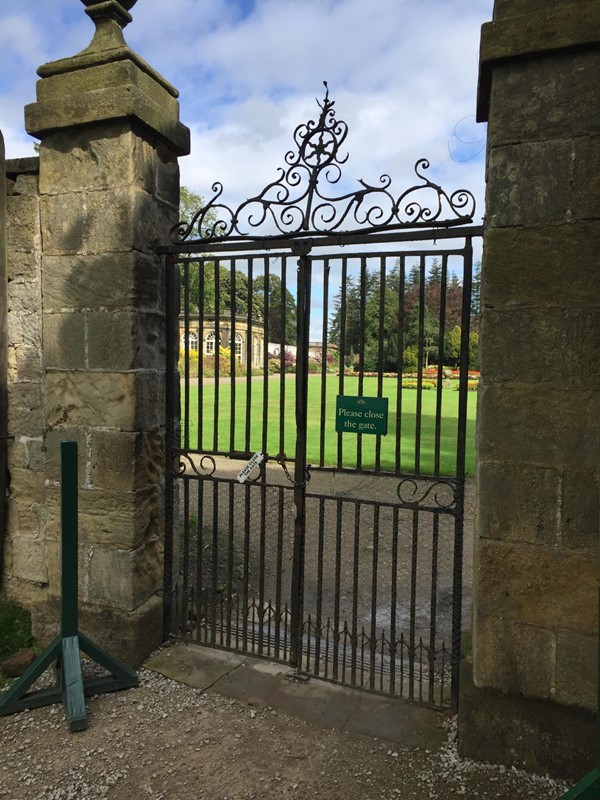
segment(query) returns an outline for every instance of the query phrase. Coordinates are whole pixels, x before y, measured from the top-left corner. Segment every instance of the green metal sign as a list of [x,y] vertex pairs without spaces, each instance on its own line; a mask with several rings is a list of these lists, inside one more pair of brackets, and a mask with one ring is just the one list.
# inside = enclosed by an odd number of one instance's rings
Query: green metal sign
[[387,435],[388,419],[388,398],[374,397],[337,396],[336,403],[336,431],[344,433],[355,433],[379,435]]

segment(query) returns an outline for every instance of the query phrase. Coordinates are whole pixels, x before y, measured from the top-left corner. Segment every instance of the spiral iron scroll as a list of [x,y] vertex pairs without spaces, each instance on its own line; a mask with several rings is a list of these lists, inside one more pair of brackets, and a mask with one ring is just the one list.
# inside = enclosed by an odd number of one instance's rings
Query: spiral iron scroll
[[336,119],[326,82],[326,90],[325,99],[317,102],[321,111],[317,121],[311,120],[298,126],[293,134],[296,148],[285,155],[286,168],[278,168],[278,177],[254,197],[248,199],[235,209],[220,202],[223,191],[222,183],[215,182],[212,187],[213,197],[195,213],[190,222],[181,221],[171,231],[172,240],[176,243],[258,237],[262,225],[278,231],[275,235],[296,236],[308,233],[321,234],[347,231],[378,230],[388,226],[414,228],[434,225],[444,227],[472,222],[475,210],[475,198],[469,190],[459,189],[450,194],[426,177],[425,172],[431,165],[425,157],[416,162],[414,170],[420,182],[397,195],[392,192],[390,175],[380,175],[378,186],[358,180],[362,189],[336,197],[329,195],[326,190],[340,181],[342,174],[341,167],[349,157],[340,151],[348,133],[347,123]]
[[454,511],[456,504],[456,486],[449,481],[438,479],[428,481],[421,477],[407,477],[400,481],[397,490],[398,497],[403,504],[410,507],[425,508],[424,503],[430,497],[429,504],[426,508],[434,510]]
[[195,474],[198,478],[208,478],[212,476],[216,470],[216,463],[213,457],[208,455],[202,455],[198,465],[193,459],[190,454],[184,453],[180,453],[179,457],[178,474],[181,475],[187,474],[189,470]]

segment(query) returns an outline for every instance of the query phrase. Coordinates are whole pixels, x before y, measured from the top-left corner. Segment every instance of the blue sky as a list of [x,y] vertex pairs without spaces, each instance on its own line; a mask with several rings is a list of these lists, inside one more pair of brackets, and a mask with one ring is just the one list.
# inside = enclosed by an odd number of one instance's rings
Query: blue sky
[[[293,142],[294,128],[319,114],[314,98],[323,98],[323,80],[327,80],[338,117],[350,126],[345,145],[349,154],[339,192],[357,190],[357,178],[374,185],[383,173],[390,174],[395,194],[416,183],[413,164],[423,156],[430,161],[429,177],[450,192],[463,187],[471,190],[477,199],[476,224],[483,218],[485,126],[474,123],[480,26],[492,17],[493,0],[139,0],[132,10],[133,22],[124,31],[129,45],[180,90],[181,120],[192,129],[192,154],[180,160],[182,183],[207,198],[215,180],[224,184],[223,200],[232,206],[257,193],[274,178]],[[23,130],[23,105],[35,100],[36,69],[40,64],[77,53],[89,44],[94,29],[80,0],[0,0],[0,126],[5,138],[8,158],[33,154],[33,141]],[[313,317],[312,338],[319,338],[319,312]]]
[[[327,79],[338,117],[347,121],[350,130],[346,145],[351,156],[343,169],[346,181],[362,178],[372,183],[385,171],[398,189],[412,181],[414,161],[423,156],[431,160],[431,176],[449,189],[467,187],[474,192],[483,215],[484,126],[474,123],[480,24],[491,19],[493,0],[168,0],[140,0],[132,10],[134,21],[124,31],[129,45],[181,91],[181,120],[192,129],[192,155],[180,160],[183,184],[204,195],[216,179],[224,184],[226,197],[234,203],[256,193],[273,178],[291,144],[294,127],[317,113],[315,98],[323,95],[322,81]],[[32,153],[32,142],[23,129],[23,105],[35,99],[35,70],[40,64],[76,53],[88,45],[94,29],[79,0],[0,0],[0,121],[10,158]]]

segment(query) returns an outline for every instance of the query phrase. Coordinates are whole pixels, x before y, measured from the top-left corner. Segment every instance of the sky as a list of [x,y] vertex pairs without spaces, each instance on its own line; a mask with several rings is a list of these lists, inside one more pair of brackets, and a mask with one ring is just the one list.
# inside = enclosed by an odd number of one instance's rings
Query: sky
[[[341,187],[352,192],[360,178],[374,185],[385,172],[398,192],[415,183],[414,164],[421,157],[430,161],[429,178],[450,191],[467,187],[477,198],[476,225],[483,218],[485,126],[475,122],[480,26],[492,17],[493,0],[138,0],[124,34],[129,46],[180,90],[181,119],[191,130],[192,154],[180,159],[182,183],[205,198],[216,180],[224,185],[223,199],[233,206],[254,195],[275,178],[299,124],[319,116],[315,98],[323,98],[325,79],[338,117],[349,125]],[[75,54],[89,45],[94,29],[80,0],[0,0],[0,128],[4,134],[8,158],[33,155],[33,140],[24,131],[23,106],[35,100],[36,68],[43,63]]]

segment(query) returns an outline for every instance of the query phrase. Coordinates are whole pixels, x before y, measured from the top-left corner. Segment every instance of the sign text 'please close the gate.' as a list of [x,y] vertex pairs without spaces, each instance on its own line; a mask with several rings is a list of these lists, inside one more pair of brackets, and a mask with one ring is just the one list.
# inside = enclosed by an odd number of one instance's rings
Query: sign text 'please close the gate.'
[[344,396],[339,395],[336,401],[336,432],[363,433],[377,435],[387,435],[388,409],[388,398],[378,397],[366,397]]

